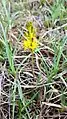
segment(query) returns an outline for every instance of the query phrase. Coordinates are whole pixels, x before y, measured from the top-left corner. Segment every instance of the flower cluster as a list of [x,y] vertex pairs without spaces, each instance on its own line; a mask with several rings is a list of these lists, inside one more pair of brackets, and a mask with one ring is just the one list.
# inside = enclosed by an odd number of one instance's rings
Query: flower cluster
[[32,22],[28,22],[26,26],[27,31],[24,33],[26,39],[24,39],[23,46],[24,44],[24,49],[27,50],[28,49],[33,52],[38,46],[38,42],[36,36],[36,31],[34,27],[33,26]]

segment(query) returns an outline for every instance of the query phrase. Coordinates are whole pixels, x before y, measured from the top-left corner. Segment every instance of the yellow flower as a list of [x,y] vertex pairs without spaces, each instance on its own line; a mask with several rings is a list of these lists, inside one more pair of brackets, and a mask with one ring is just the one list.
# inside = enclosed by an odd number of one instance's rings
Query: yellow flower
[[30,48],[30,44],[31,44],[30,40],[26,39],[28,40],[24,40],[24,48],[25,50]]
[[34,51],[38,46],[38,42],[35,36],[33,39],[30,39],[24,40],[24,48],[25,50],[30,49],[28,50]]
[[29,50],[33,52],[38,46],[38,42],[36,37],[36,33],[34,28],[32,24],[32,22],[28,22],[26,26],[27,30],[24,35],[25,35],[26,39],[24,39],[23,45],[25,50],[29,49]]

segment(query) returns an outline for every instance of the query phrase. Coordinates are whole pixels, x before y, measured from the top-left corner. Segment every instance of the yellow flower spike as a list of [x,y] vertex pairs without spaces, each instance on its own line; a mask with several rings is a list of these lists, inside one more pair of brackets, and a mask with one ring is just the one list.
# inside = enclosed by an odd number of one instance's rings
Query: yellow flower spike
[[24,48],[25,50],[29,49],[31,42],[28,40],[24,40]]
[[24,45],[23,43],[24,47],[24,50],[28,49],[28,45],[26,40],[24,40]]
[[[24,39],[23,46],[24,46],[24,50],[25,50],[29,49],[32,53],[38,46],[38,42],[36,36],[36,32],[34,31],[36,31],[33,26],[32,23],[33,22],[28,22],[26,26],[27,30],[25,33],[25,35],[26,39]],[[28,32],[27,33],[27,31],[28,31]]]
[[30,49],[33,51],[38,47],[38,43],[36,37],[34,37],[32,42],[31,43]]

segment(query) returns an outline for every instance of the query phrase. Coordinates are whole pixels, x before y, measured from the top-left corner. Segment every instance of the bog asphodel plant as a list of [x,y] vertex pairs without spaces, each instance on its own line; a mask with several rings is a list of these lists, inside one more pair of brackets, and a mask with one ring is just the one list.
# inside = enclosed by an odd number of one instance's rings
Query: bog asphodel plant
[[33,26],[32,22],[27,22],[26,27],[27,30],[24,34],[25,38],[23,42],[24,50],[30,50],[32,52],[36,51],[35,50],[38,46],[38,42],[36,36],[36,30]]

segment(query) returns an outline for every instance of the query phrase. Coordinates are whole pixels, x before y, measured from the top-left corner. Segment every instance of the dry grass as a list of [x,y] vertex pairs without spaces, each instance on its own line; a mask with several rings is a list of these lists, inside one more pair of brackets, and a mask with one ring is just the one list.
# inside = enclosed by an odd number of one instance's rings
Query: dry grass
[[[67,8],[66,4],[67,4],[66,0],[50,0],[52,1],[46,0],[33,1],[17,0],[5,0],[7,1],[3,0],[0,3],[0,118],[5,119],[67,119]],[[39,47],[37,48],[33,54],[33,63],[32,60],[32,54],[31,52],[27,50],[25,51],[23,47],[24,33],[26,30],[26,23],[31,20],[34,26],[37,30],[36,35],[37,33],[37,38],[39,43]]]

